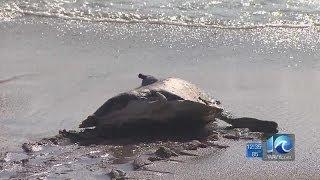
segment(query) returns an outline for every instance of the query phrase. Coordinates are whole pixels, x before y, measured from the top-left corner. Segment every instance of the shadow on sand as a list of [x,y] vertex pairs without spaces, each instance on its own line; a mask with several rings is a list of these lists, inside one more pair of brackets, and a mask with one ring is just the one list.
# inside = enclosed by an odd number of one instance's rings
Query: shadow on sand
[[158,141],[179,141],[184,142],[197,139],[197,140],[204,139],[211,135],[213,133],[212,129],[214,129],[213,124],[207,125],[191,124],[186,122],[185,124],[160,124],[162,123],[127,125],[121,126],[121,128],[114,127],[106,128],[102,128],[84,129],[80,131],[69,131],[63,130],[59,131],[59,135],[54,138],[65,138],[69,140],[73,143],[77,143],[80,145],[103,144],[123,145],[130,144],[134,144],[142,142],[146,143],[150,143]]
[[[62,144],[59,142],[64,142],[68,141],[72,143],[76,143],[85,146],[94,144],[96,145],[100,144],[121,145],[134,144],[141,143],[150,143],[160,141],[172,141],[187,142],[193,140],[205,140],[212,135],[220,133],[229,133],[234,134],[235,129],[240,127],[218,127],[217,122],[212,122],[208,124],[204,124],[194,123],[186,121],[182,124],[181,121],[178,123],[149,123],[151,124],[142,123],[122,125],[120,129],[119,127],[101,128],[83,129],[80,131],[69,130],[71,131],[63,130],[59,131],[59,135],[55,136],[54,138],[50,138],[51,141],[57,144]],[[265,136],[276,133],[279,131],[273,128],[265,127],[251,127],[246,129],[250,132],[257,132],[261,133]]]

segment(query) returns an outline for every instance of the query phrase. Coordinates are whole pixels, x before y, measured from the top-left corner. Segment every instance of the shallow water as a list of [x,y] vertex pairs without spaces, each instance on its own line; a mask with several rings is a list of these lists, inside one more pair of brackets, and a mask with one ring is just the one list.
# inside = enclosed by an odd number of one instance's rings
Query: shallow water
[[124,0],[120,1],[116,0],[110,0],[106,1],[98,0],[57,0],[53,1],[45,0],[4,0],[0,2],[0,18],[7,20],[19,16],[37,16],[90,21],[97,22],[137,22],[161,24],[169,24],[195,26],[204,26],[226,28],[250,28],[260,26],[287,26],[292,27],[317,26],[320,21],[319,17],[320,3],[312,0],[282,0],[278,1],[272,0],[268,0],[264,1],[260,0],[167,0],[163,1],[155,0],[152,1],[148,0],[140,1]]
[[[239,141],[219,155],[213,155],[175,169],[178,177],[190,178],[195,175],[194,169],[198,170],[196,174],[203,178],[237,176],[240,171],[247,177],[277,177],[288,178],[287,173],[297,178],[311,178],[318,179],[320,159],[316,155],[320,153],[319,138],[319,95],[320,85],[316,82],[320,80],[319,48],[319,31],[318,27],[300,28],[282,28],[224,29],[197,27],[189,27],[149,24],[97,23],[50,18],[27,16],[0,23],[0,79],[7,79],[19,74],[19,78],[0,84],[0,129],[0,143],[3,150],[15,150],[23,142],[57,134],[59,129],[75,129],[86,116],[92,113],[108,98],[118,93],[137,86],[141,83],[136,76],[140,72],[152,74],[159,77],[176,76],[190,81],[198,85],[222,102],[226,109],[237,115],[254,117],[278,122],[281,132],[294,133],[296,137],[296,160],[292,162],[265,162],[244,159],[245,142]],[[252,170],[258,166],[260,170]]]

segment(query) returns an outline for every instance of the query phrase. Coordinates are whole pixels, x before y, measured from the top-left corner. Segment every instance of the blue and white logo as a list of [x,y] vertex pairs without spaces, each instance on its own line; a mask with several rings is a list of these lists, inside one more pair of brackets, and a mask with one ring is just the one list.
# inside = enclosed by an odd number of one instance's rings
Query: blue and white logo
[[290,152],[293,147],[293,143],[290,137],[285,135],[280,135],[282,136],[277,137],[275,141],[274,142],[274,148],[279,152],[277,153],[284,154]]
[[272,153],[274,152],[274,148],[278,153],[282,154],[285,154],[289,152],[290,152],[293,147],[293,142],[291,138],[287,135],[286,134],[284,135],[280,135],[277,137],[271,136],[267,141],[267,153]]
[[294,148],[295,138],[293,134],[276,134],[271,136],[265,141],[264,150],[264,160],[294,160],[294,153],[295,155]]

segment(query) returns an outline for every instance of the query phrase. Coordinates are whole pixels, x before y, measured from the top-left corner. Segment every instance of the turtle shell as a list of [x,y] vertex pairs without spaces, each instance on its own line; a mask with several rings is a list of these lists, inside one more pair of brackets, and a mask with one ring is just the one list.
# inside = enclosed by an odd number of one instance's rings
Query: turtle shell
[[93,127],[93,126],[100,127],[119,127],[132,124],[173,123],[171,122],[180,123],[193,122],[193,124],[202,123],[206,123],[214,119],[217,114],[221,113],[223,109],[213,99],[192,83],[186,81],[178,78],[166,78],[168,79],[161,80],[146,86],[142,86],[127,92],[123,93],[111,98],[102,105],[96,112],[81,123],[80,128]]

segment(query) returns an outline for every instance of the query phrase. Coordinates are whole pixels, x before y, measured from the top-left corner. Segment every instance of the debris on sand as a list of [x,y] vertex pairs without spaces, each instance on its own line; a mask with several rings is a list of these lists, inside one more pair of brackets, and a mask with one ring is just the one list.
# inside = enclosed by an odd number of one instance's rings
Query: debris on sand
[[114,170],[116,169],[112,169],[110,173],[108,174],[111,179],[116,180],[122,180],[126,179],[126,173],[123,171],[118,169]]
[[[150,156],[149,158],[143,157],[139,156],[141,157],[138,157],[134,160],[132,164],[134,169],[134,170],[138,170],[147,165],[153,164],[151,163],[154,162],[150,160]],[[159,160],[161,160],[160,158]]]
[[22,146],[22,148],[26,153],[37,152],[41,150],[42,150],[42,146],[40,144],[36,143],[23,143]]
[[203,143],[198,140],[194,140],[190,142],[186,144],[186,145],[185,149],[188,150],[197,150],[199,148],[206,148],[208,147],[207,144]]
[[163,158],[169,158],[173,156],[178,156],[178,154],[174,151],[169,148],[162,146],[158,148],[155,153],[158,157]]
[[235,140],[239,140],[240,138],[240,136],[236,134],[227,134],[223,135],[223,138]]

